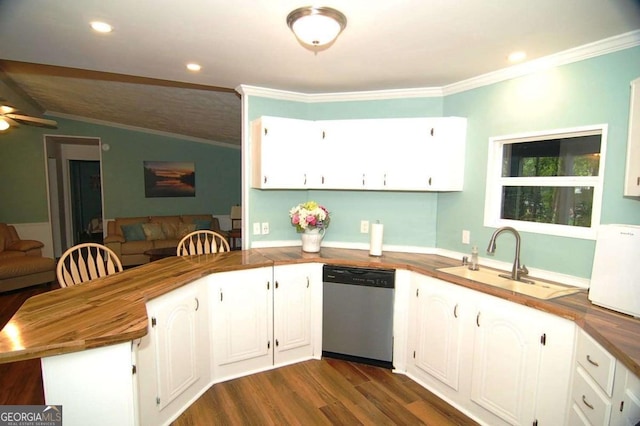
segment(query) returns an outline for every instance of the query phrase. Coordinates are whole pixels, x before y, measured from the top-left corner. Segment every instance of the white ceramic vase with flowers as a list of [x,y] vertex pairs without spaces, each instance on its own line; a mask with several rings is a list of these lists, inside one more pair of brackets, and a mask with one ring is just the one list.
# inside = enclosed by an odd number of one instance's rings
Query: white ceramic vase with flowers
[[289,214],[291,220],[291,224],[296,227],[297,232],[301,233],[302,249],[305,252],[316,253],[320,251],[320,245],[330,221],[330,214],[328,210],[314,201],[307,201],[296,206],[290,209]]

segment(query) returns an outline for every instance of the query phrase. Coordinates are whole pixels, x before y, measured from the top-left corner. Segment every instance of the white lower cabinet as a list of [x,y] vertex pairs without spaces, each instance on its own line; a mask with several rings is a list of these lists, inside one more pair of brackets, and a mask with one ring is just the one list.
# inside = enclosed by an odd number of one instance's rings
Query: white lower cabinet
[[215,382],[221,381],[270,368],[273,362],[272,341],[272,267],[213,274],[209,283],[211,319],[212,371]]
[[206,279],[202,279],[151,300],[147,304],[149,334],[141,339],[137,347],[137,372],[139,387],[139,400],[142,425],[154,425],[165,424],[174,419],[207,388],[210,380],[208,330]]
[[275,346],[273,364],[279,366],[294,363],[303,360],[321,356],[321,315],[322,281],[321,264],[308,264],[304,265],[286,265],[274,267],[274,318],[273,316]]
[[214,383],[291,363],[320,356],[321,332],[321,322],[321,264],[279,266],[213,274],[209,286],[211,318],[212,366]]
[[576,343],[575,358],[575,368],[573,372],[572,401],[572,409],[569,421],[570,426],[586,425],[591,426],[609,425],[616,426],[632,426],[640,422],[640,380],[622,364],[615,359],[611,354],[584,331],[580,330]]
[[540,424],[559,425],[564,423],[569,392],[570,370],[575,327],[572,322],[536,310],[418,274],[413,274],[410,323],[412,327],[409,340],[413,350],[409,350],[408,374],[462,411],[481,422],[494,425],[525,425]]

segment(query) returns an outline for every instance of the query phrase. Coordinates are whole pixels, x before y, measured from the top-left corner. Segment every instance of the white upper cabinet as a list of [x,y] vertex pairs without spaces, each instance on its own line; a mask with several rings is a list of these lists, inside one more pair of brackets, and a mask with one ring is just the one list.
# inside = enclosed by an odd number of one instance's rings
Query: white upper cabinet
[[322,154],[319,166],[321,177],[321,184],[316,188],[331,189],[364,189],[365,179],[365,161],[361,161],[367,149],[368,120],[328,120],[318,122],[321,140],[319,143]]
[[314,151],[318,144],[318,132],[315,125],[312,121],[266,116],[251,122],[251,130],[252,150],[251,154],[252,174],[252,187],[268,189],[299,189],[307,187],[308,167],[314,165]]
[[627,153],[626,174],[624,193],[625,196],[640,196],[640,77],[631,83],[631,98],[629,116],[629,125]]
[[253,169],[252,184],[253,188],[272,189],[281,188],[298,189],[390,190],[399,191],[460,191],[463,186],[466,131],[466,119],[456,117],[434,118],[397,118],[309,121],[272,117],[262,117],[252,122],[252,158]]

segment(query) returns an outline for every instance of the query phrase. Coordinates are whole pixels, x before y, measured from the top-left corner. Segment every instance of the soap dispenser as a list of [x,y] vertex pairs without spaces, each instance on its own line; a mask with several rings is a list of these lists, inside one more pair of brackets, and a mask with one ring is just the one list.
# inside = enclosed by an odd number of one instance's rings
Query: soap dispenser
[[469,269],[474,271],[479,270],[478,259],[478,250],[477,246],[473,246],[471,253],[471,257],[470,262]]

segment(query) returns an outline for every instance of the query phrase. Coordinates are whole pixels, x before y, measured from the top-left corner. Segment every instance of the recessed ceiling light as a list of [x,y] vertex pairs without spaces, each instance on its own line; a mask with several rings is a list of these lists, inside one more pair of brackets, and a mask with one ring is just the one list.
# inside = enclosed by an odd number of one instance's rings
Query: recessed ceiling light
[[513,52],[508,56],[508,60],[513,63],[519,62],[523,61],[526,57],[526,53],[523,51],[515,51],[517,52]]
[[188,69],[191,71],[200,71],[202,67],[199,64],[195,63],[190,63],[186,65],[187,69]]
[[94,21],[90,23],[92,29],[98,32],[103,33],[108,33],[112,31],[113,27],[107,23],[98,21]]

